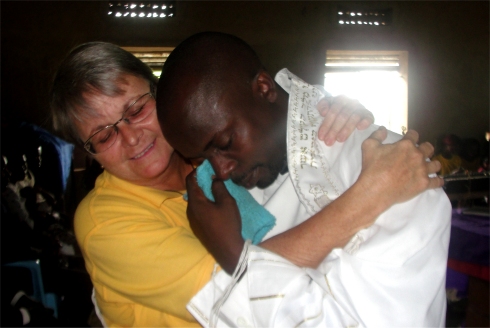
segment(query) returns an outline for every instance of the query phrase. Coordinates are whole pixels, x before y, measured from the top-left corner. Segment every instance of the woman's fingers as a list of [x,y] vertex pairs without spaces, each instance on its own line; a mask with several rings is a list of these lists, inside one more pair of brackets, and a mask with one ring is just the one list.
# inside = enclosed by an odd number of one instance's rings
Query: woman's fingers
[[419,150],[423,153],[425,158],[430,158],[433,156],[434,152],[434,147],[429,142],[425,142],[419,145]]

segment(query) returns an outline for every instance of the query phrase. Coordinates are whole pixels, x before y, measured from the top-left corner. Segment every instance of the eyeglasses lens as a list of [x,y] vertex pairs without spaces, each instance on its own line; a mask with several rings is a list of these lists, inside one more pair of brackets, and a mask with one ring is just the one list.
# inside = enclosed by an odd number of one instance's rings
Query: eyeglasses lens
[[152,98],[152,94],[146,94],[136,101],[132,106],[128,108],[124,115],[124,120],[131,124],[138,123],[144,120],[151,113],[155,106],[150,106],[149,102]]
[[[85,146],[86,150],[93,154],[97,154],[105,151],[111,147],[115,142],[117,138],[118,130],[117,126],[120,122],[106,127],[95,134],[86,142]],[[124,114],[122,120],[123,121],[129,124],[133,124],[141,122],[148,117],[155,108],[155,104],[149,102],[154,97],[149,93],[144,95],[129,107]]]

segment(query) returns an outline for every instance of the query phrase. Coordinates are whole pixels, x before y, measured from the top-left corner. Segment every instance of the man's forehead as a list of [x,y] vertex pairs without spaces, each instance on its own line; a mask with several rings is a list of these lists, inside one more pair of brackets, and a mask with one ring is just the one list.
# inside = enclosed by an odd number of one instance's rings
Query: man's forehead
[[204,157],[206,150],[212,142],[213,138],[213,132],[200,129],[199,130],[195,129],[185,128],[183,133],[179,134],[178,140],[171,143],[174,148],[181,153],[184,157],[192,159]]
[[213,120],[211,116],[201,115],[203,113],[198,114],[194,111],[189,111],[187,115],[182,115],[175,123],[167,124],[166,129],[170,129],[169,134],[165,134],[174,148],[184,156],[190,158],[202,157],[204,153],[212,142],[215,136],[218,132],[218,124],[212,124]]

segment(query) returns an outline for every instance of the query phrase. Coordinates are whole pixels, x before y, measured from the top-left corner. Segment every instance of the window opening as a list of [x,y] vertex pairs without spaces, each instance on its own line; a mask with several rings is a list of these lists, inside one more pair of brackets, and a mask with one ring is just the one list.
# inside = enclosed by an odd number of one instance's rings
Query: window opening
[[391,8],[385,9],[364,9],[341,6],[339,6],[337,10],[337,23],[340,25],[346,25],[369,26],[388,26],[392,24],[392,14],[393,10]]
[[121,48],[133,54],[152,69],[154,75],[158,78],[160,77],[162,68],[166,60],[172,51],[173,51],[174,47],[123,47]]
[[324,84],[325,89],[334,96],[342,94],[357,99],[372,112],[375,118],[375,124],[384,126],[393,131],[401,134],[407,130],[407,79],[408,51],[357,51],[327,50],[326,61],[326,70]]
[[132,18],[136,19],[149,18],[160,18],[173,17],[175,14],[175,1],[108,1],[108,15],[117,18]]

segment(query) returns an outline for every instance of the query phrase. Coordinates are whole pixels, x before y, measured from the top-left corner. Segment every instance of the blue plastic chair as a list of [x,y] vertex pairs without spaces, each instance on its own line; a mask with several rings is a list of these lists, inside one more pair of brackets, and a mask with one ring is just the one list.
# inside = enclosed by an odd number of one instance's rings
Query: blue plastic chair
[[10,263],[5,264],[5,266],[18,267],[29,269],[31,274],[32,280],[33,294],[29,296],[36,300],[40,302],[46,307],[52,309],[54,312],[54,317],[58,319],[58,304],[57,295],[53,293],[45,293],[44,289],[44,285],[41,272],[40,264],[39,260],[31,260],[29,261],[22,261]]

